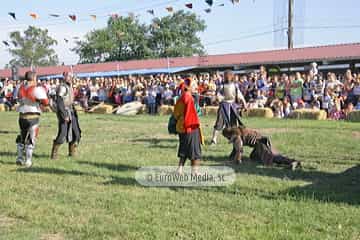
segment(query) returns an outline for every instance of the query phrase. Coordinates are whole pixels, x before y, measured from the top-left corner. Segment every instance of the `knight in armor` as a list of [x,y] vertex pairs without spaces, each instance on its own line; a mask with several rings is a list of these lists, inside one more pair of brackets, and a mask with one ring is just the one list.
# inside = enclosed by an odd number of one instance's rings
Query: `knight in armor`
[[279,155],[272,145],[269,137],[263,135],[255,130],[244,128],[246,127],[239,127],[225,128],[223,131],[224,138],[225,136],[233,146],[235,152],[230,154],[230,159],[238,164],[242,162],[243,146],[248,146],[254,149],[253,150],[250,155],[250,159],[253,161],[260,162],[270,167],[273,163],[287,166],[291,169],[294,170],[301,167],[301,163],[298,161],[289,158],[280,154]]
[[49,102],[45,89],[42,87],[37,85],[36,73],[31,71],[25,73],[25,81],[20,85],[18,95],[19,105],[18,109],[19,117],[20,135],[18,135],[16,140],[17,146],[17,157],[16,164],[27,167],[32,167],[32,158],[33,152],[35,148],[36,140],[39,130],[39,123],[41,112],[41,105],[46,106],[50,103]]
[[244,126],[241,121],[239,112],[241,106],[246,109],[246,102],[244,97],[240,90],[234,82],[234,75],[231,70],[227,70],[224,74],[224,81],[218,95],[224,99],[219,103],[219,107],[217,115],[217,119],[214,127],[211,144],[217,144],[217,137],[220,132],[225,128],[232,127]]
[[62,81],[56,90],[56,94],[55,107],[58,120],[58,133],[56,138],[53,142],[51,157],[54,160],[58,158],[58,152],[59,148],[63,143],[68,142],[69,144],[69,156],[71,157],[75,156],[77,147],[80,141],[81,136],[81,132],[78,119],[78,116],[73,104],[74,102],[74,97],[73,93],[72,82],[73,76],[69,73],[65,72],[63,75],[63,79]]

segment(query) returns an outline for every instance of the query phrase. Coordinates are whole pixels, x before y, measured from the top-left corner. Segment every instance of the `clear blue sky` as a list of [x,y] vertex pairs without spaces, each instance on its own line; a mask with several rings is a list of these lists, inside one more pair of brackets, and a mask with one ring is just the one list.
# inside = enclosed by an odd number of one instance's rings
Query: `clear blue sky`
[[[0,41],[7,40],[9,32],[16,30],[24,30],[29,25],[48,28],[51,36],[58,40],[59,44],[56,49],[61,61],[70,64],[75,64],[79,58],[68,49],[74,47],[73,41],[67,44],[63,40],[64,38],[71,39],[76,36],[81,38],[88,31],[105,26],[107,17],[112,13],[117,13],[125,16],[129,11],[139,15],[140,21],[149,22],[152,18],[145,10],[154,8],[156,16],[163,16],[168,14],[164,7],[173,6],[175,10],[185,8],[184,3],[193,2],[194,6],[193,11],[197,13],[205,20],[208,27],[201,37],[206,48],[208,54],[212,54],[255,51],[259,50],[272,49],[280,46],[274,45],[274,37],[272,33],[249,37],[257,33],[270,32],[274,29],[274,6],[279,9],[283,7],[281,3],[287,0],[240,0],[240,4],[233,6],[229,0],[214,0],[214,5],[211,14],[204,13],[204,9],[208,7],[204,0],[192,0],[187,1],[181,0],[168,1],[164,0],[43,0],[13,0],[2,2],[0,13]],[[302,25],[306,27],[337,26],[357,25],[349,28],[342,27],[326,29],[311,29],[303,30],[299,36],[303,36],[303,40],[297,42],[296,46],[305,46],[355,42],[360,42],[360,0],[295,0],[295,7],[305,7],[304,20],[296,19],[298,26]],[[1,42],[0,51],[0,69],[11,59],[5,48]],[[76,14],[79,20],[75,23],[71,22],[67,16],[69,14]],[[8,16],[8,12],[16,12],[18,20],[14,21]],[[28,15],[33,12],[40,16],[39,20],[34,20]],[[59,19],[48,17],[51,13],[63,15]],[[95,14],[99,17],[95,23],[89,16],[91,14]],[[225,3],[225,7],[216,7],[220,3]],[[239,39],[235,41],[220,41],[228,39]]]

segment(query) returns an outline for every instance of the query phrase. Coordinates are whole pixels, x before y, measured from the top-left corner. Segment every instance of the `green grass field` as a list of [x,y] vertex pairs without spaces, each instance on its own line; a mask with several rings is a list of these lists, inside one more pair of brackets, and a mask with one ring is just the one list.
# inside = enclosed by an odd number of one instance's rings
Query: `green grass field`
[[[268,168],[248,161],[240,166],[234,166],[237,177],[235,184],[227,187],[177,188],[149,188],[140,186],[134,179],[135,172],[139,167],[157,165],[177,165],[177,138],[167,134],[167,117],[138,116],[134,117],[124,117],[104,115],[80,115],[83,137],[78,157],[74,159],[66,158],[67,146],[62,146],[58,162],[49,160],[52,141],[56,133],[56,117],[52,114],[42,115],[40,134],[33,165],[31,169],[20,168],[14,164],[16,156],[15,140],[18,130],[17,113],[0,113],[0,239],[50,239],[54,240],[71,239],[287,239],[360,239],[360,124],[343,122],[249,119],[244,120],[247,126],[259,129],[271,136],[274,144],[281,152],[303,162],[303,170],[293,172],[278,167]],[[216,147],[203,147],[203,165],[225,165],[231,146],[222,138]],[[206,138],[210,138],[214,117],[201,118]]]

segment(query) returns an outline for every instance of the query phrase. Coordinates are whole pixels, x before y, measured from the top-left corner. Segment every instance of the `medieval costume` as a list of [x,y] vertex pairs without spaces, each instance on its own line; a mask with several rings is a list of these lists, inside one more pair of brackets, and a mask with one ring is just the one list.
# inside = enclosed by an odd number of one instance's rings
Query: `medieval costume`
[[65,72],[64,77],[65,81],[62,82],[57,89],[56,94],[56,99],[55,104],[56,112],[58,120],[58,133],[56,139],[54,140],[51,155],[51,159],[57,159],[58,155],[58,150],[61,145],[65,142],[69,142],[69,156],[71,157],[75,155],[77,146],[79,144],[81,136],[81,132],[78,120],[78,116],[76,111],[73,105],[74,102],[73,89],[71,85],[71,76]]
[[237,163],[241,163],[242,159],[243,150],[243,146],[248,146],[254,148],[250,155],[250,159],[254,161],[259,161],[266,165],[272,165],[273,163],[281,165],[285,165],[289,167],[293,170],[301,166],[300,162],[290,159],[280,154],[277,154],[274,150],[271,143],[270,138],[263,136],[258,132],[254,130],[241,127],[235,127],[231,128],[226,128],[223,130],[223,134],[233,145],[234,149],[230,156],[231,159]]
[[[18,135],[16,140],[17,146],[17,158],[16,163],[19,165],[23,165],[26,167],[32,167],[32,155],[35,148],[36,140],[39,130],[39,123],[41,112],[40,105],[48,105],[49,102],[47,96],[46,92],[44,88],[40,86],[36,86],[36,74],[33,72],[27,72],[25,76],[27,82],[22,84],[19,89],[18,97],[19,103],[18,112],[20,113],[19,117],[20,135]],[[25,161],[23,156],[25,150]]]
[[217,137],[218,133],[222,131],[224,128],[233,127],[244,126],[240,120],[239,107],[240,109],[239,103],[241,103],[245,109],[246,107],[246,102],[240,90],[233,81],[233,75],[232,71],[226,71],[225,74],[224,84],[222,86],[219,92],[219,95],[224,98],[219,105],[219,107],[217,115],[217,119],[214,127],[212,139],[211,143],[216,145],[217,141]]
[[182,173],[184,164],[185,166],[186,159],[190,159],[191,161],[192,170],[196,173],[197,169],[200,164],[201,152],[201,147],[202,139],[200,127],[200,123],[195,107],[194,100],[191,94],[190,88],[191,84],[191,80],[187,79],[181,85],[182,93],[174,108],[174,117],[176,120],[176,130],[179,135],[179,147],[178,151],[179,163],[179,168],[178,172]]

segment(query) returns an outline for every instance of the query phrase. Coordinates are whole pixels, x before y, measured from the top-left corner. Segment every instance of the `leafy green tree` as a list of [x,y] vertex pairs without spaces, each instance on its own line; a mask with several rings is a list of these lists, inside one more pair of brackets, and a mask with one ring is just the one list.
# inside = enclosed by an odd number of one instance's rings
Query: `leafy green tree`
[[156,57],[178,57],[198,55],[202,55],[205,53],[204,48],[198,35],[199,32],[203,32],[206,28],[205,21],[198,18],[196,14],[187,12],[181,10],[165,17],[154,19],[151,29],[151,39],[150,46],[156,53]]
[[87,34],[84,41],[78,41],[76,46],[73,50],[79,55],[81,63],[92,63],[121,60],[140,59],[152,57],[152,52],[148,45],[149,40],[147,34],[147,26],[139,23],[138,19],[129,17],[120,17],[118,18],[110,18],[108,21],[107,27],[103,29],[95,30]]
[[16,65],[20,67],[39,66],[49,66],[58,64],[58,57],[55,51],[52,47],[57,45],[57,41],[51,37],[50,37],[47,29],[42,29],[31,26],[29,26],[27,30],[25,30],[23,34],[18,31],[10,32],[10,40],[13,46],[8,50],[13,57],[10,61],[8,65]]
[[79,55],[81,63],[92,63],[112,61],[169,57],[175,57],[199,55],[204,54],[204,48],[197,33],[204,31],[206,28],[205,22],[192,13],[179,11],[171,15],[161,18],[154,18],[151,25],[141,24],[137,18],[129,17],[110,18],[105,28],[92,31],[85,36],[85,40],[77,42],[77,46],[72,50]]

